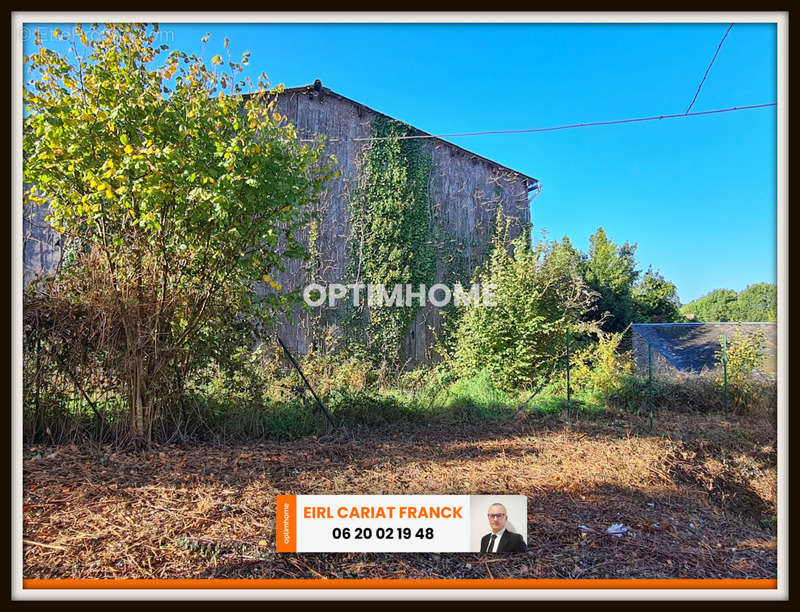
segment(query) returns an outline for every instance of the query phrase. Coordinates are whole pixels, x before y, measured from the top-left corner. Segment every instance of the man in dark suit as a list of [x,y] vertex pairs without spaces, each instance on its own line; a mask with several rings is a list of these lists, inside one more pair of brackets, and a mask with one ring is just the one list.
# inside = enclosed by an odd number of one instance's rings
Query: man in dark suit
[[508,520],[507,511],[503,504],[495,503],[489,507],[488,514],[489,522],[492,532],[484,536],[481,540],[480,552],[525,552],[527,549],[524,539],[521,535],[510,531],[506,529],[506,524]]

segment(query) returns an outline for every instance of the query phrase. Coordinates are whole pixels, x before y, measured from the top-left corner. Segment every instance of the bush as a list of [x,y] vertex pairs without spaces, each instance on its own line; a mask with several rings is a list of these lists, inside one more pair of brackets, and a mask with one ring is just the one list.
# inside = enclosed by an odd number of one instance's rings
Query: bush
[[453,365],[459,375],[468,376],[486,368],[495,386],[504,390],[530,387],[546,379],[564,353],[565,331],[568,325],[584,330],[595,329],[593,323],[579,323],[580,315],[590,308],[595,298],[579,275],[573,251],[562,244],[541,242],[531,249],[524,236],[510,242],[510,250],[499,218],[498,227],[487,264],[476,275],[476,281],[484,286],[494,285],[496,289],[496,305],[492,307],[476,304],[461,306],[456,327]]
[[[599,399],[606,397],[621,387],[634,370],[632,353],[620,351],[620,344],[623,338],[623,333],[609,334],[599,331],[576,345],[580,347],[576,352],[570,354],[570,389],[573,394],[583,394],[595,396]],[[562,367],[549,386],[548,392],[566,396],[566,367]]]

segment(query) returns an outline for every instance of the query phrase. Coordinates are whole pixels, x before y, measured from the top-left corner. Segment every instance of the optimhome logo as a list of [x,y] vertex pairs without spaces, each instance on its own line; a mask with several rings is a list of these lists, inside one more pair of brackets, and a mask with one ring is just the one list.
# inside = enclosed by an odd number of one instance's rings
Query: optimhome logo
[[304,288],[303,295],[305,303],[312,307],[319,307],[327,301],[328,307],[335,308],[340,299],[351,299],[354,307],[359,307],[362,302],[362,297],[366,289],[366,302],[369,307],[411,307],[416,302],[422,308],[428,303],[438,308],[448,306],[452,301],[457,306],[476,306],[491,307],[496,306],[496,284],[473,284],[467,292],[458,282],[451,288],[443,284],[436,284],[428,288],[423,283],[416,286],[416,290],[412,284],[395,284],[389,292],[384,284],[370,284],[358,283],[321,285],[313,282]]

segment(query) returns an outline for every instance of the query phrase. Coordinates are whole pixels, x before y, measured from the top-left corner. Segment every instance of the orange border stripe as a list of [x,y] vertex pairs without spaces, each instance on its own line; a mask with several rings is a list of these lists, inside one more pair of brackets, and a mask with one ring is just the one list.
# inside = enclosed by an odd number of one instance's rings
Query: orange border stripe
[[23,579],[23,589],[613,589],[777,589],[777,580],[773,579],[501,579],[495,580],[481,579],[228,579]]

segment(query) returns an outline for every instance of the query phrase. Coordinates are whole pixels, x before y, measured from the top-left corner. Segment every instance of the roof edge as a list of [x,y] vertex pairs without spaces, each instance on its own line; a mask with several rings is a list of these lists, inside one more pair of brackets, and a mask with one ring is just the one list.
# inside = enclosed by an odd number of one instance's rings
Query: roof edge
[[494,166],[511,172],[525,179],[531,183],[529,187],[539,184],[540,180],[513,169],[505,165],[476,153],[437,136],[424,131],[404,121],[395,118],[374,109],[362,103],[347,97],[332,90],[326,87],[322,86],[317,90],[314,84],[301,86],[284,88],[282,93],[277,95],[282,95],[288,93],[307,93],[311,91],[322,91],[326,95],[331,95],[355,104],[375,114],[392,120],[399,121],[415,131],[416,135],[428,136],[430,140],[435,140],[482,160]]

